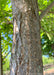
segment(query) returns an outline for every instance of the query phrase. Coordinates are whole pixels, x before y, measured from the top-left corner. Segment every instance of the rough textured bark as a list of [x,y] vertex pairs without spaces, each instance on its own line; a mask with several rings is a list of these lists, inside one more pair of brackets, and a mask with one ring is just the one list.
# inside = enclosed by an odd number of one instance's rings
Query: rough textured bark
[[11,61],[11,65],[10,63],[11,68],[10,75],[43,75],[43,70],[42,59],[41,52],[40,37],[40,23],[38,11],[38,7],[37,0],[11,0],[13,13],[13,23],[14,21],[13,26],[14,26],[13,31],[14,31],[13,34],[13,44],[12,48]]

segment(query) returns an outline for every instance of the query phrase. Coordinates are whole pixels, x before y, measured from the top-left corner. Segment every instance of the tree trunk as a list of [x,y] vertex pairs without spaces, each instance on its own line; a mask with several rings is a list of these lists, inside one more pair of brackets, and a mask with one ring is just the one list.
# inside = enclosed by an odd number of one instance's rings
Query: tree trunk
[[0,75],[3,75],[2,64],[2,55],[1,44],[1,32],[0,35]]
[[0,34],[0,75],[1,75],[1,32]]
[[43,75],[43,69],[42,60],[41,51],[40,36],[40,23],[38,11],[38,7],[37,0],[11,0],[13,13],[13,28],[14,26],[13,31],[13,42],[12,51],[11,58],[11,62],[10,67],[11,65],[10,69],[11,67],[10,75]]

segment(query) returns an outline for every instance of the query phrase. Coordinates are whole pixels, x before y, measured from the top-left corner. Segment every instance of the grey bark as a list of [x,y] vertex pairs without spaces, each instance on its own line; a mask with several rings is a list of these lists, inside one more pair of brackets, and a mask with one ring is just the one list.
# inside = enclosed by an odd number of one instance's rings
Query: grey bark
[[38,11],[38,5],[37,0],[11,0],[13,13],[13,27],[14,25],[13,32],[14,30],[13,35],[13,44],[12,49],[11,60],[10,69],[11,67],[10,71],[10,75],[43,75],[43,70],[42,59],[41,50],[40,35],[40,23]]

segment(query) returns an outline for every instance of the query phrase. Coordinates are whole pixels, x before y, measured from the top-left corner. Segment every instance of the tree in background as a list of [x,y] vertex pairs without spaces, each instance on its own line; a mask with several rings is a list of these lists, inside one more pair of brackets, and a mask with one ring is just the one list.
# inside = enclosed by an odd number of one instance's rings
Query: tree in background
[[47,7],[46,10],[44,10],[41,14],[39,19],[38,9],[38,5],[37,0],[22,0],[24,1],[20,0],[21,1],[17,0],[11,0],[12,4],[13,18],[13,23],[14,27],[13,32],[14,30],[13,35],[13,44],[12,48],[11,61],[11,73],[9,74],[14,75],[30,75],[28,74],[33,75],[37,75],[35,74],[40,75],[40,74],[43,75],[43,67],[42,62],[41,51],[40,36],[40,21],[43,17],[49,10],[54,4],[54,2]]
[[0,75],[1,75],[2,70],[1,69],[1,32],[0,34]]
[[[0,34],[0,75],[3,75],[3,71],[2,60],[2,54],[1,43],[1,33]],[[1,31],[1,28],[0,30]]]
[[[7,57],[10,53],[11,52],[12,40],[12,36],[13,30],[12,32],[13,28],[10,18],[12,17],[11,8],[12,7],[7,4],[10,4],[10,0],[4,0],[6,1],[0,0],[0,26],[1,40],[1,47],[0,48],[2,48],[2,59],[3,59],[2,63],[1,67],[2,65],[1,69],[4,69],[2,71],[2,73],[5,69],[5,67],[4,67],[6,63],[8,58]],[[8,68],[7,64],[6,67]],[[1,50],[0,52],[1,54]],[[10,57],[9,56],[9,58],[10,58]],[[0,62],[1,62],[1,61],[0,60]],[[3,67],[4,68],[2,68],[2,67]],[[2,74],[1,73],[1,75],[2,75]]]

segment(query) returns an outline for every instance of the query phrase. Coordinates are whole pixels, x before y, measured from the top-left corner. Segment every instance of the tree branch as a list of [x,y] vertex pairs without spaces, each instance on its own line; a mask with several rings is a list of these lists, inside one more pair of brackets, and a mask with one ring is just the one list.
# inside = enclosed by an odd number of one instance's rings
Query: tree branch
[[45,16],[54,5],[54,1],[42,12],[40,16],[40,20]]
[[12,21],[7,22],[8,26],[10,24],[13,24]]
[[8,56],[11,51],[9,51],[3,59],[3,60]]
[[[54,12],[50,11],[47,12],[50,13],[54,14]],[[43,10],[40,10],[38,11],[43,12]]]

